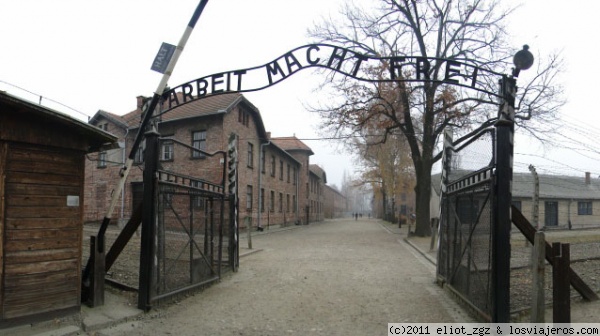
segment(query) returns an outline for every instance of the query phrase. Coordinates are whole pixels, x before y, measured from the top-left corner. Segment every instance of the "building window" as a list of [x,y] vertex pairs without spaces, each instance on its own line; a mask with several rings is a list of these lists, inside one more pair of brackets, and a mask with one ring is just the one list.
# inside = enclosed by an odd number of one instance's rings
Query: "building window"
[[296,185],[297,181],[297,169],[295,166],[293,169],[293,185]]
[[247,186],[246,201],[246,206],[247,210],[252,210],[253,202],[253,187],[250,185]]
[[290,183],[291,177],[291,169],[290,164],[287,164],[287,182]]
[[557,226],[558,224],[558,202],[554,201],[548,201],[544,202],[544,222],[545,226]]
[[260,191],[260,211],[264,213],[265,211],[265,199],[264,195],[265,191],[264,188],[261,188]]
[[204,210],[205,208],[205,198],[200,196],[192,196],[193,198],[193,205],[194,209],[199,210]]
[[283,162],[284,161],[280,160],[280,180],[283,180],[283,170],[284,172],[283,166]]
[[[196,210],[204,210],[206,207],[207,200],[206,198],[196,194],[195,196],[194,191],[192,191],[191,195],[193,208]],[[195,188],[201,189],[203,184],[199,181],[191,181],[190,187]]]
[[164,140],[163,142],[162,140],[161,151],[161,160],[164,161],[172,161],[174,158],[174,151],[173,153],[174,148],[174,144],[172,140]]
[[261,153],[261,171],[264,175],[265,174],[266,164],[266,159],[264,149],[263,149]]
[[590,201],[582,201],[578,202],[578,215],[591,215],[593,214],[592,207],[592,202]]
[[272,190],[271,189],[270,196],[270,212],[274,212],[275,206],[275,192]]
[[283,194],[281,193],[279,193],[279,211],[280,213],[283,212]]
[[292,201],[293,213],[296,213],[297,210],[296,195],[293,195],[292,197]]
[[141,141],[135,155],[134,159],[134,163],[139,164],[143,163],[144,161],[145,142],[145,140]]
[[271,155],[271,176],[274,177],[275,175],[276,167],[276,163],[275,156],[273,155]]
[[244,125],[248,127],[249,125],[249,112],[246,110],[242,108],[239,108],[238,113],[238,121]]
[[471,197],[465,197],[457,199],[457,207],[456,214],[462,225],[463,224],[471,224],[476,222],[479,211],[479,201],[474,199]]
[[103,151],[98,154],[97,168],[106,168],[107,164],[106,162],[107,156],[107,152],[105,151]]
[[253,145],[252,143],[248,143],[248,162],[247,164],[249,168],[253,168]]
[[105,131],[108,132],[108,123],[102,123],[104,124],[99,124],[97,127],[100,129]]
[[[196,131],[192,132],[192,146],[194,149],[198,149],[204,151],[206,151],[206,131]],[[192,153],[191,157],[194,158],[206,158],[205,154],[194,150],[192,150]]]
[[286,213],[289,213],[290,211],[290,194],[287,194],[286,197]]

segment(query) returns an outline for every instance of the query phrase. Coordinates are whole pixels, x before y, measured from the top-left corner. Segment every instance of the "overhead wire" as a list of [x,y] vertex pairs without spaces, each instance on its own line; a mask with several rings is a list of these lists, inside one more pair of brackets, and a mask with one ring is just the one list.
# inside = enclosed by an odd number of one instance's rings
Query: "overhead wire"
[[90,119],[90,115],[87,114],[72,107],[53,99],[49,98],[38,93],[36,93],[16,85],[5,81],[0,79],[0,83],[3,83],[12,87],[23,91],[35,96],[39,97],[38,104],[38,105],[45,106],[42,104],[42,100],[46,100],[61,106],[70,110],[76,113],[86,117],[88,121]]

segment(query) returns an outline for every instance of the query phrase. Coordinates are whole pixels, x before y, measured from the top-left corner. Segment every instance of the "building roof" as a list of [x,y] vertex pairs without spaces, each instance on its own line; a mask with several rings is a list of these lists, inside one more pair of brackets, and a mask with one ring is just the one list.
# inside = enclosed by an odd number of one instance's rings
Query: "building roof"
[[329,189],[331,192],[335,193],[344,198],[346,198],[338,189],[328,185],[325,185],[325,188]]
[[290,160],[294,162],[299,166],[303,163],[300,162],[288,152],[277,145],[271,141],[267,143],[269,148],[275,149],[278,152],[282,155],[283,155]]
[[[245,105],[251,113],[257,127],[259,135],[262,139],[267,139],[265,128],[259,110],[241,94],[237,93],[233,93],[205,97],[200,99],[195,99],[188,103],[180,105],[168,111],[160,116],[161,122],[168,122],[228,113],[239,104]],[[93,121],[98,115],[102,115],[112,120],[116,119],[118,124],[126,125],[131,129],[137,129],[141,121],[142,109],[139,107],[134,110],[122,116],[118,116],[108,112],[100,110],[92,119]],[[163,103],[164,108],[168,107],[168,102]]]
[[[600,177],[596,178],[591,178],[588,185],[584,176],[546,175],[539,174],[539,197],[545,199],[576,199],[585,200],[600,199]],[[531,173],[513,172],[512,194],[513,198],[532,198],[534,191],[534,178]],[[432,176],[432,186],[439,195],[440,183],[440,174],[436,174]]]
[[32,117],[28,117],[31,122],[44,123],[50,122],[63,125],[72,133],[80,135],[89,141],[89,145],[88,152],[94,152],[102,149],[115,147],[117,138],[113,135],[102,130],[87,123],[83,122],[68,115],[46,107],[9,94],[0,90],[0,104],[15,107],[15,111],[22,113],[26,113]]
[[[547,199],[600,199],[600,178],[591,178],[587,184],[585,177],[553,175],[539,175],[539,197]],[[513,197],[518,197],[529,198],[533,197],[534,187],[534,179],[532,173],[514,173],[513,178]]]
[[270,140],[278,146],[286,151],[294,151],[296,150],[301,151],[305,151],[309,152],[309,156],[314,154],[311,148],[309,147],[296,137],[292,136],[290,137],[283,137],[271,138]]
[[319,166],[315,164],[310,164],[309,167],[309,171],[321,179],[322,179],[323,183],[327,184],[327,180],[325,171]]
[[89,122],[87,123],[93,124],[99,117],[103,117],[111,121],[117,125],[123,128],[127,128],[128,126],[127,122],[122,118],[124,117],[106,111],[100,110],[89,120]]

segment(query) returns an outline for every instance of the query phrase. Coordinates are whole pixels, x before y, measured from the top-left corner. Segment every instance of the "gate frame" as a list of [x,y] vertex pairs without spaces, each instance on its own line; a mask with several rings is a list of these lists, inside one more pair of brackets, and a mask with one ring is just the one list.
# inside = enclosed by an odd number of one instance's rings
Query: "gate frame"
[[[193,284],[184,288],[180,288],[172,292],[153,296],[153,292],[156,288],[156,274],[158,265],[156,256],[158,249],[158,227],[159,223],[158,208],[160,176],[166,172],[159,169],[160,135],[152,124],[152,129],[145,133],[146,148],[144,154],[144,165],[143,180],[144,188],[142,206],[142,221],[141,225],[142,231],[140,245],[140,256],[138,298],[138,309],[146,311],[150,310],[153,302],[179,293],[183,291],[198,287],[221,278],[221,270],[223,233],[224,225],[228,225],[230,234],[228,246],[229,250],[229,263],[233,271],[237,271],[237,262],[238,244],[233,240],[237,238],[235,224],[235,217],[229,216],[228,220],[224,221],[224,204],[221,204],[220,213],[221,222],[218,233],[219,239],[219,249],[217,255],[219,263],[214,279]],[[222,185],[215,187],[223,192],[221,194],[212,189],[212,193],[220,195],[221,202],[230,202],[230,211],[234,211],[234,203],[235,195],[225,195],[226,168],[224,163],[222,174]],[[170,139],[178,144],[208,156],[223,155],[223,161],[226,156],[226,151],[217,151],[213,153],[206,152],[175,140]],[[237,173],[235,179],[237,180]]]
[[157,242],[156,234],[157,216],[157,187],[158,180],[156,174],[158,169],[159,151],[159,134],[156,129],[152,128],[153,129],[145,134],[146,144],[144,162],[143,183],[144,183],[142,224],[141,225],[142,230],[141,235],[138,298],[138,308],[145,311],[151,310],[151,291],[154,286],[153,270],[156,266],[154,256],[156,252]]
[[[491,290],[490,295],[491,307],[490,318],[492,323],[510,323],[510,259],[511,255],[510,244],[513,163],[514,147],[514,131],[516,80],[514,75],[519,73],[515,70],[512,76],[503,75],[499,82],[501,96],[498,114],[498,119],[494,126],[495,137],[493,145],[494,157],[491,168],[492,172],[492,194],[491,203],[492,211],[491,246]],[[444,135],[444,159],[442,164],[441,187],[442,200],[439,207],[444,207],[446,203],[446,198],[451,161],[452,135],[447,131]],[[442,230],[445,222],[444,218],[440,218],[440,230]],[[481,133],[479,132],[466,141],[464,146]],[[438,275],[440,270],[438,266]]]
[[494,174],[494,193],[495,207],[492,234],[492,314],[491,318],[493,323],[510,323],[510,260],[511,254],[510,243],[512,189],[514,143],[514,132],[516,81],[515,77],[504,75],[500,81],[501,103],[499,109],[498,120],[496,124],[496,174]]
[[[196,92],[197,97],[193,98],[193,83],[202,83],[208,85],[207,79],[218,79],[233,74],[237,79],[237,89],[232,89],[228,83],[227,89],[216,89],[213,82],[211,95],[257,91],[274,85],[305,68],[314,67],[326,68],[343,74],[354,79],[371,82],[438,82],[465,87],[492,95],[500,98],[499,116],[496,125],[498,132],[497,141],[507,146],[497,146],[497,176],[494,187],[496,193],[503,196],[496,206],[496,217],[493,232],[493,279],[495,287],[498,291],[493,294],[493,322],[509,322],[509,295],[503,295],[509,293],[510,267],[510,215],[512,180],[512,165],[515,109],[516,78],[520,71],[530,68],[534,60],[526,44],[513,58],[514,68],[510,76],[451,59],[413,56],[397,57],[383,57],[364,55],[338,46],[322,44],[313,44],[297,48],[283,55],[274,61],[263,66],[220,73],[200,78],[165,91],[167,82],[179,56],[208,0],[201,0],[167,67],[163,77],[148,106],[139,128],[119,181],[99,230],[98,239],[102,242],[118,197],[131,170],[132,164],[146,128],[153,117],[159,116],[178,106],[206,97],[208,92]],[[151,170],[153,175],[158,163],[158,151],[156,146],[152,160],[147,160],[146,164],[151,163],[151,169],[144,170],[144,185],[149,186],[151,190],[145,191],[142,229],[142,248],[148,251],[155,251],[156,237],[156,204],[157,178],[145,170]],[[370,79],[357,76],[361,65],[371,60],[391,63],[389,78]],[[146,256],[140,258],[140,297],[138,304],[141,309],[149,310],[149,283],[142,284],[141,279],[146,278],[151,281],[150,276],[151,260]],[[247,71],[265,69],[268,76],[268,84],[261,87],[246,89],[242,88],[242,77]],[[500,94],[478,87],[477,75],[478,71],[500,76]],[[441,80],[431,79],[428,71],[431,60],[445,62],[454,67],[452,71],[446,71],[446,76]],[[398,79],[396,71],[409,59],[414,59],[417,77],[412,79]],[[320,63],[320,58],[314,59],[311,53],[320,50],[320,47],[334,48],[326,65]],[[233,268],[234,272],[239,265],[237,219],[234,219],[233,240],[235,245]],[[147,134],[147,145],[158,146],[158,133],[154,129]],[[292,52],[305,49],[307,65],[302,65]],[[161,99],[168,99],[169,107],[156,115],[153,114]],[[237,217],[237,191],[232,196],[234,218]],[[470,67],[474,72],[470,75],[460,73],[459,66]],[[85,286],[91,270],[86,266],[81,284]],[[288,72],[287,75],[278,63],[278,59],[286,59]],[[454,77],[472,78],[470,84],[462,83]],[[179,103],[176,89],[183,93],[183,102]],[[146,194],[151,195],[152,200],[146,200]],[[276,75],[281,77],[273,80]]]
[[[494,214],[496,201],[494,169],[496,165],[497,128],[493,126],[480,131],[468,139],[463,139],[455,148],[452,144],[452,135],[450,130],[446,130],[444,137],[443,169],[441,176],[441,194],[442,198],[440,205],[439,244],[448,242],[447,246],[438,248],[438,262],[436,272],[439,284],[452,283],[460,265],[460,260],[457,265],[453,265],[458,252],[461,260],[471,242],[473,231],[479,222],[485,203],[489,203],[491,217],[489,221],[490,229],[495,225],[495,218]],[[464,246],[460,245],[461,250],[456,250],[456,239],[460,239],[462,244],[462,238],[456,235],[457,227],[453,227],[456,233],[450,237],[448,221],[457,221],[456,204],[449,204],[450,201],[448,195],[454,196],[458,193],[462,193],[466,190],[482,185],[483,182],[488,188],[486,200],[476,216],[477,221],[471,230]],[[492,160],[486,166],[452,181],[448,177],[451,171],[452,152],[459,152],[477,140],[485,133],[489,133],[492,141]],[[468,303],[480,316],[487,320],[491,320],[491,313],[485,312],[473,303],[469,302],[457,289],[450,287],[464,301]],[[492,290],[488,290],[486,300],[491,304]],[[493,251],[490,243],[490,260]],[[492,268],[493,264],[491,259],[488,266]],[[446,221],[446,216],[454,218]],[[491,279],[487,285],[489,289],[491,283]],[[492,239],[492,231],[488,237]],[[453,210],[450,215],[449,208]],[[453,238],[451,244],[449,238]],[[472,253],[469,247],[469,254]],[[470,266],[470,261],[466,263]]]

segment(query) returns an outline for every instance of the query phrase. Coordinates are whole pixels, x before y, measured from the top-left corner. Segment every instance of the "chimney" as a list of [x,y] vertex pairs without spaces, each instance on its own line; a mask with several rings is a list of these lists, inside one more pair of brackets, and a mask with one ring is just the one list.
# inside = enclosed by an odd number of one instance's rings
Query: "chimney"
[[586,185],[589,185],[591,182],[590,174],[592,173],[588,172],[585,172],[585,181]]
[[267,141],[269,139],[271,139],[271,132],[266,132]]
[[139,109],[141,110],[144,104],[144,102],[146,99],[146,97],[140,95],[140,96],[135,97],[137,98],[137,109]]

